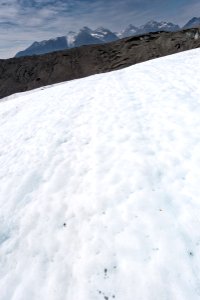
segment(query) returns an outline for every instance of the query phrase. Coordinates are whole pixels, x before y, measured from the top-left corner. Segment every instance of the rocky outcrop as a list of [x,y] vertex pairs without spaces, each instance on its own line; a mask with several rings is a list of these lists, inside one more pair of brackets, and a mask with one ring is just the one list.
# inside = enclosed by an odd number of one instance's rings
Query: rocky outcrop
[[200,47],[200,28],[195,28],[176,32],[160,32],[147,34],[140,36],[136,36],[127,38],[110,43],[99,45],[93,45],[85,46],[38,56],[23,57],[4,60],[0,60],[0,98],[2,98],[15,93],[29,90],[43,86],[70,80],[84,77],[95,74],[116,70],[152,59],[183,51]]

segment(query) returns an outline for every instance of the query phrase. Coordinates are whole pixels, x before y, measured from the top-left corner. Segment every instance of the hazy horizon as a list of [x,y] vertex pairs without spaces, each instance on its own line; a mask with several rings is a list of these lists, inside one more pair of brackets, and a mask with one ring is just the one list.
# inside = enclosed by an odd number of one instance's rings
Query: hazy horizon
[[6,58],[13,57],[19,51],[29,46],[35,41],[39,41],[56,37],[66,35],[68,31],[77,31],[85,25],[93,29],[101,26],[106,27],[114,31],[121,31],[130,24],[137,26],[144,24],[150,20],[171,22],[182,26],[193,17],[200,17],[195,13],[200,10],[200,4],[197,0],[187,1],[183,0],[171,1],[164,0],[162,1],[155,0],[151,1],[147,0],[126,0],[122,1],[116,0],[99,0],[95,1],[89,0],[31,0],[27,1],[25,0],[0,0],[0,58]]

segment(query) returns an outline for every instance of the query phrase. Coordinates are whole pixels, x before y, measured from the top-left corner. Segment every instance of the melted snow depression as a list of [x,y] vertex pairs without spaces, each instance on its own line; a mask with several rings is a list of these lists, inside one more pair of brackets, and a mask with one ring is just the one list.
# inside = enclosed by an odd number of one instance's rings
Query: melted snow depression
[[150,61],[118,71],[94,76],[11,96],[0,102],[0,300],[6,300],[151,300],[200,300],[200,83],[200,49],[186,52]]

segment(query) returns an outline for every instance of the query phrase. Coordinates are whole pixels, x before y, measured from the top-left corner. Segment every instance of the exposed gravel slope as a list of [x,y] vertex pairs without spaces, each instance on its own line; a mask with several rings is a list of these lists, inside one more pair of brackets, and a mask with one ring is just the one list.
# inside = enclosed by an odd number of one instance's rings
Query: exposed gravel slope
[[135,37],[127,38],[111,43],[100,45],[84,46],[79,48],[37,56],[10,59],[8,60],[0,60],[0,98],[19,92],[28,90],[47,85],[84,77],[91,75],[110,71],[123,68],[131,65],[151,59],[195,48],[200,47],[200,29],[190,29],[178,32],[165,32],[153,33]]

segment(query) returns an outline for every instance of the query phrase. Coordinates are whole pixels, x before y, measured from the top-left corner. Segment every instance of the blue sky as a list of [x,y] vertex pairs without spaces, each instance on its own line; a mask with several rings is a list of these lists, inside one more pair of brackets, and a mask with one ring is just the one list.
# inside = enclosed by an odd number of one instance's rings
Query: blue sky
[[73,30],[75,31],[84,26],[95,28],[102,26],[106,27],[112,30],[119,31],[123,29],[130,24],[138,26],[143,24],[148,21],[153,19],[159,21],[170,21],[180,25],[184,24],[191,18],[195,16],[200,18],[200,1],[194,0],[187,1],[185,0],[98,0],[8,0],[0,0],[0,58],[12,57],[18,51],[30,45],[33,41],[37,41],[67,34],[68,31]]

